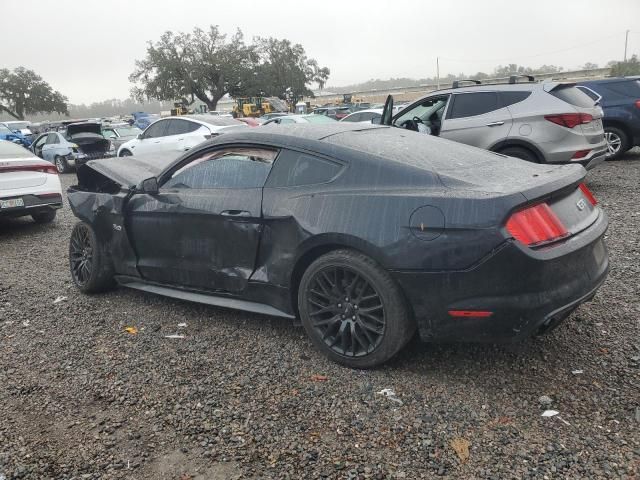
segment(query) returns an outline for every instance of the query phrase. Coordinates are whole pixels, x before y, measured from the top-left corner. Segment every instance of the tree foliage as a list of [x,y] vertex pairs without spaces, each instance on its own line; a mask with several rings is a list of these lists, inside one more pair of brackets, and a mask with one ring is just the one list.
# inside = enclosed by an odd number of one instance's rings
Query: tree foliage
[[637,55],[634,54],[632,57],[625,62],[618,62],[612,65],[611,70],[611,76],[629,76],[640,75],[640,62]]
[[164,33],[158,42],[149,42],[145,59],[136,61],[136,68],[129,78],[134,84],[133,94],[136,99],[179,100],[190,104],[196,97],[214,110],[218,102],[227,92],[233,96],[248,96],[259,95],[285,97],[311,94],[308,85],[314,82],[323,87],[330,73],[328,68],[319,66],[316,60],[308,58],[303,47],[287,40],[256,38],[253,44],[246,44],[242,33],[239,29],[232,37],[222,34],[217,26],[211,26],[207,32],[197,28],[191,33]]
[[19,67],[12,71],[8,69],[0,69],[0,113],[5,112],[14,118],[22,120],[28,115],[40,113],[53,113],[68,114],[67,103],[67,98],[55,90],[36,73],[23,67]]

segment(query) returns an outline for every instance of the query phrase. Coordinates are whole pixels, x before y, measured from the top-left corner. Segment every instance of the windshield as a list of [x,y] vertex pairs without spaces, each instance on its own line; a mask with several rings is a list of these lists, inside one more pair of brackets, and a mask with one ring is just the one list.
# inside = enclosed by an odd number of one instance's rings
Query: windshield
[[139,128],[134,126],[130,126],[126,127],[118,127],[114,129],[118,134],[118,135],[122,137],[127,136],[136,136],[142,132],[143,131]]
[[20,130],[29,128],[30,125],[29,122],[11,122],[7,124],[11,129],[16,130]]
[[3,134],[9,134],[13,133],[11,130],[4,125],[2,124],[0,124],[0,133]]

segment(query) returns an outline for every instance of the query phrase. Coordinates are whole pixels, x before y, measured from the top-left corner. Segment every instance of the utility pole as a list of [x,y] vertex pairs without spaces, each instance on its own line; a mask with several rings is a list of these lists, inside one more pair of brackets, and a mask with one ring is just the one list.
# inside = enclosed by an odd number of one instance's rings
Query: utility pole
[[630,30],[626,30],[625,40],[624,57],[624,62],[628,61],[627,60],[627,53],[628,37]]
[[[439,58],[438,56],[436,60],[437,62],[437,89],[440,89],[440,80],[439,63]],[[626,57],[626,46],[625,48],[625,59]]]

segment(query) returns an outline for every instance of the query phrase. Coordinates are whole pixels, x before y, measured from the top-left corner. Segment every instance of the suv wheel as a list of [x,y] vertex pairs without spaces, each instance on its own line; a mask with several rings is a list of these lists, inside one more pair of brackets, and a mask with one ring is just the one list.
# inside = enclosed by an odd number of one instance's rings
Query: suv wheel
[[620,129],[615,127],[608,126],[604,128],[605,134],[605,139],[607,143],[607,147],[608,151],[607,156],[607,160],[617,159],[630,148],[628,137],[625,132]]
[[509,156],[525,160],[530,162],[539,163],[539,161],[537,157],[534,153],[527,149],[520,147],[507,147],[500,150],[499,153]]
[[333,361],[354,368],[369,368],[377,366],[392,358],[410,339],[415,331],[415,325],[400,289],[386,271],[370,258],[360,253],[348,250],[337,250],[321,256],[311,264],[302,276],[298,294],[298,306],[303,326],[316,348]]

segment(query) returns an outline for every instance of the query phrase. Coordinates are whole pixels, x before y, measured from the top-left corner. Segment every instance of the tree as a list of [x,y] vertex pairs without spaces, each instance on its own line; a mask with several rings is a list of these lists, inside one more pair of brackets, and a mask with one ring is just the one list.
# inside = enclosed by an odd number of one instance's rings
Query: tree
[[58,113],[68,115],[67,98],[57,91],[53,90],[51,86],[33,71],[19,67],[11,71],[7,69],[0,69],[0,112],[4,112],[19,120],[23,120],[25,116],[40,113]]
[[587,62],[580,68],[583,70],[591,70],[596,69],[598,68],[598,64]]
[[315,59],[309,59],[302,45],[292,43],[285,39],[281,40],[270,37],[270,38],[256,38],[256,51],[259,56],[259,64],[256,69],[256,78],[259,79],[258,85],[265,94],[283,99],[287,98],[295,101],[304,96],[313,96],[313,92],[308,88],[311,83],[316,83],[319,88],[323,88],[330,75],[330,70],[326,67],[320,67]]
[[162,101],[179,100],[185,103],[191,103],[196,97],[206,104],[210,110],[215,110],[218,101],[232,89],[237,89],[241,83],[250,77],[249,72],[257,58],[252,48],[245,45],[242,32],[238,30],[228,41],[226,35],[221,33],[217,26],[212,26],[206,32],[198,28],[194,29],[193,34],[165,32],[157,43],[149,42],[145,59],[136,61],[136,68],[129,78],[135,85],[131,93],[137,100],[154,99]]
[[640,62],[637,55],[635,53],[630,59],[625,62],[618,62],[611,66],[611,76],[627,76],[640,75]]
[[308,85],[315,81],[321,88],[326,82],[330,73],[328,68],[319,66],[316,60],[307,58],[303,47],[286,40],[256,38],[253,45],[245,45],[243,33],[239,30],[229,39],[215,26],[211,26],[207,32],[196,28],[191,34],[166,32],[157,43],[149,42],[145,59],[136,61],[136,68],[129,78],[135,85],[132,91],[134,97],[139,100],[152,98],[160,101],[179,100],[190,104],[196,97],[206,104],[210,110],[214,110],[219,100],[227,93],[233,96],[277,96],[281,98],[292,96],[311,95]]

